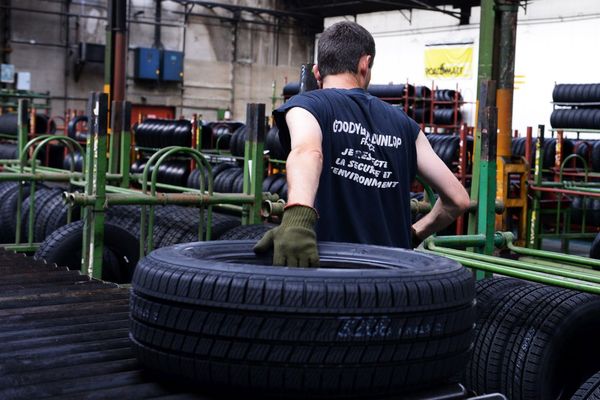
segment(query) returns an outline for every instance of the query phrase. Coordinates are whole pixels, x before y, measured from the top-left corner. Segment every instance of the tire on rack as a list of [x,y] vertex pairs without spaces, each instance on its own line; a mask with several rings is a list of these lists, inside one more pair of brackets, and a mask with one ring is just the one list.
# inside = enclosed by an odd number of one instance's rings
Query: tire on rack
[[224,233],[218,240],[257,240],[261,239],[266,232],[277,226],[274,224],[252,224],[250,225],[241,225],[231,229]]
[[496,299],[485,320],[479,319],[473,357],[467,369],[476,380],[466,381],[468,388],[479,394],[500,392],[512,400],[569,398],[589,376],[600,369],[600,346],[595,339],[600,333],[600,296],[539,284],[529,283],[528,285],[512,288]]
[[571,398],[571,400],[600,400],[600,371],[597,372],[589,378],[582,384]]
[[[104,246],[102,280],[118,283],[126,283],[130,282],[135,267],[139,258],[139,248],[137,239],[127,231],[116,225],[105,223],[104,230]],[[66,266],[73,270],[79,270],[81,261],[83,229],[83,221],[78,221],[64,226],[55,231],[43,241],[35,254],[35,259],[42,259],[49,263],[55,263],[60,266]]]
[[355,244],[319,243],[321,268],[296,268],[272,267],[270,257],[257,257],[251,250],[256,241],[217,241],[176,245],[156,250],[138,263],[132,282],[130,339],[142,365],[168,375],[192,379],[197,387],[209,390],[242,391],[246,394],[284,395],[288,397],[375,396],[395,393],[446,381],[466,365],[472,343],[472,329],[474,321],[474,284],[472,274],[457,263],[446,258],[405,250]]

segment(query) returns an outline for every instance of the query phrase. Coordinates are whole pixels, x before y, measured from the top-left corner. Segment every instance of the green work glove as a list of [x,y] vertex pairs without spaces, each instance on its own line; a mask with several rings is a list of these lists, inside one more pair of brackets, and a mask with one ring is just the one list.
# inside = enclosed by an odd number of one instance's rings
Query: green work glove
[[319,257],[317,248],[316,235],[314,229],[314,225],[318,216],[315,208],[303,205],[295,204],[286,207],[283,216],[280,226],[269,230],[255,246],[253,250],[257,253],[264,253],[273,248],[273,265],[278,265],[294,267],[317,267],[319,264]]

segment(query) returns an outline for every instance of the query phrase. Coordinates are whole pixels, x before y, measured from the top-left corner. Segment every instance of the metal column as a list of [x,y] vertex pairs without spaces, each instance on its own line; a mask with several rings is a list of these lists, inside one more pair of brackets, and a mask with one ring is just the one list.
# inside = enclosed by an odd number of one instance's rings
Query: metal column
[[[478,96],[476,108],[476,115],[478,120],[480,117],[480,109],[483,109],[488,105],[483,103],[487,100],[480,98],[482,82],[493,79],[494,73],[493,60],[494,62],[494,49],[495,19],[494,0],[481,0],[481,7],[479,49],[478,84],[477,91]],[[471,190],[470,196],[473,201],[478,202],[480,192],[479,186],[481,143],[481,132],[479,128],[479,123],[477,120],[474,141],[474,158],[473,162]],[[474,234],[478,231],[477,227],[478,221],[476,214],[469,214],[468,231],[469,234]]]
[[[109,101],[121,102],[125,100],[126,77],[127,55],[127,44],[126,35],[127,27],[126,22],[127,0],[109,0],[109,17],[107,29],[107,48],[105,60],[105,87],[104,91],[110,95]],[[120,146],[121,126],[118,130],[110,130],[110,156],[109,173],[118,173]],[[121,108],[117,108],[115,112],[121,112]],[[129,123],[129,121],[123,121],[123,123]],[[109,112],[113,112],[112,108]]]
[[107,161],[106,155],[107,141],[107,123],[108,95],[104,93],[92,93],[89,98],[87,114],[89,118],[89,132],[86,155],[86,168],[85,195],[95,197],[93,206],[85,208],[83,213],[84,227],[82,245],[82,273],[87,274],[91,277],[101,279],[103,254],[104,229],[105,184]]

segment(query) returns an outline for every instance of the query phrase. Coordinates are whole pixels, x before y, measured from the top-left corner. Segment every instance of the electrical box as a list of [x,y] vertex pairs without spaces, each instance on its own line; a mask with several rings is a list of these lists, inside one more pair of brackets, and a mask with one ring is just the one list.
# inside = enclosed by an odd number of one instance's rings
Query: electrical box
[[78,48],[78,57],[80,61],[100,63],[104,63],[105,53],[105,46],[101,44],[88,43],[84,42],[80,42]]
[[144,80],[158,80],[160,75],[160,51],[155,48],[135,48],[135,65],[134,78]]
[[162,53],[161,78],[164,81],[181,82],[183,79],[183,52],[165,50]]

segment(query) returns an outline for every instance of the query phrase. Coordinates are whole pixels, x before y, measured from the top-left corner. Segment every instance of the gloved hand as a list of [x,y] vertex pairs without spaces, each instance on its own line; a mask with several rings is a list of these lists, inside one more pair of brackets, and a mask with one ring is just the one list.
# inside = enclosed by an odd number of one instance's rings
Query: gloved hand
[[259,242],[255,245],[254,250],[257,253],[263,253],[268,251],[273,247],[273,265],[280,265],[294,267],[318,267],[319,263],[319,257],[317,248],[316,235],[314,229],[314,225],[318,216],[315,209],[304,205],[295,204],[286,206],[280,226],[274,228],[268,231]]

